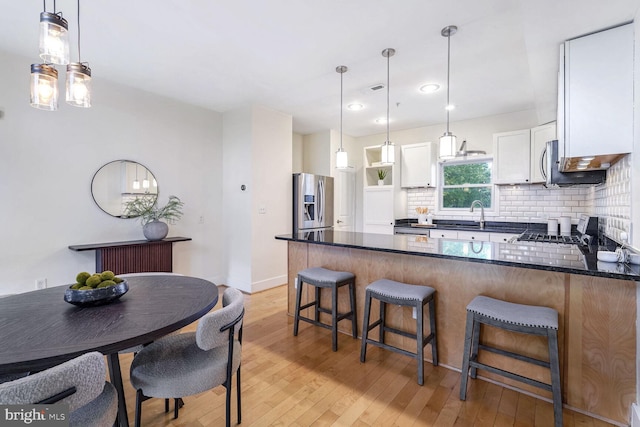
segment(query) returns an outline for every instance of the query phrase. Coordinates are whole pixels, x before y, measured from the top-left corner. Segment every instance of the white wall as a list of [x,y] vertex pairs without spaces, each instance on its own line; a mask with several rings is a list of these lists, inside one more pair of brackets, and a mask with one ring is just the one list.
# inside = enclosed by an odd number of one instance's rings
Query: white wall
[[[467,140],[467,150],[485,150],[489,155],[492,151],[494,133],[530,128],[539,125],[535,109],[511,113],[484,117],[476,119],[450,123],[450,130],[458,139],[458,144],[461,144],[463,140]],[[356,198],[356,229],[362,232],[363,170],[363,153],[364,147],[377,145],[381,145],[386,139],[386,133],[354,138],[353,144],[349,144],[350,163],[357,169]],[[400,146],[406,144],[410,144],[422,142],[438,142],[439,138],[445,131],[445,124],[430,126],[390,132],[390,139],[397,146],[396,157],[399,158]],[[405,195],[400,188],[399,180],[395,179],[395,183],[397,195]]]
[[[247,292],[254,292],[287,283],[287,243],[274,239],[276,235],[289,233],[291,228],[292,180],[292,117],[262,106],[254,106],[224,113],[223,137],[224,143],[223,189],[224,235],[223,244],[228,275],[223,282]],[[241,190],[242,185],[246,186],[245,191]]]
[[[252,195],[255,190],[252,185],[252,157],[251,153],[253,133],[251,126],[252,110],[249,108],[223,113],[223,153],[224,158],[221,177],[223,189],[222,202],[220,208],[223,214],[223,222],[224,227],[222,244],[224,248],[224,261],[227,277],[222,281],[226,284],[247,292],[251,292],[251,237],[252,227],[251,223]],[[245,185],[245,191],[241,190],[241,185]]]
[[299,173],[303,172],[303,157],[304,153],[303,140],[303,134],[293,133],[292,138],[292,173]]
[[290,233],[292,225],[292,145],[292,116],[267,108],[258,106],[253,108],[253,138],[252,155],[253,185],[251,219],[252,231],[252,249],[251,253],[252,271],[252,293],[287,283],[288,277],[287,244],[273,237],[277,235]]
[[331,176],[331,130],[320,132],[303,136],[303,141],[304,150],[303,155],[303,172],[308,173],[327,176]]
[[[218,281],[221,268],[221,216],[218,206],[221,199],[221,115],[215,112],[191,106],[134,89],[110,83],[100,78],[99,70],[94,70],[93,108],[87,109],[72,108],[61,101],[59,110],[53,113],[30,108],[28,88],[30,59],[0,52],[0,108],[5,114],[0,120],[0,195],[3,201],[0,220],[3,241],[0,247],[0,295],[35,290],[35,278],[47,278],[49,286],[71,283],[79,271],[95,269],[94,251],[76,253],[68,249],[68,245],[143,239],[139,222],[111,217],[100,210],[93,202],[90,191],[91,176],[104,164],[115,159],[130,159],[146,165],[157,177],[161,203],[170,195],[178,195],[185,203],[184,218],[170,228],[170,236],[190,236],[194,241],[174,244],[174,271]],[[204,216],[204,224],[198,224],[199,216]]]

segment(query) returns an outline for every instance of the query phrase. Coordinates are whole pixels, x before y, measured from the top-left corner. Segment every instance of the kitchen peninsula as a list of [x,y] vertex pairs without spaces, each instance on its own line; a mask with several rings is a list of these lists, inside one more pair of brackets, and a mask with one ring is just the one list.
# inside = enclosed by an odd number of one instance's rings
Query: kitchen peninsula
[[[635,401],[636,364],[636,282],[640,280],[640,267],[621,264],[604,265],[595,261],[596,255],[574,245],[530,242],[483,242],[432,238],[412,235],[388,235],[326,230],[275,237],[288,242],[288,313],[293,316],[295,296],[294,284],[297,272],[305,268],[320,266],[336,270],[350,271],[356,275],[356,295],[358,326],[361,334],[365,286],[378,279],[386,278],[416,285],[427,285],[436,289],[436,310],[440,364],[459,371],[461,366],[464,340],[466,305],[479,294],[517,303],[552,307],[559,312],[559,337],[563,403],[573,409],[623,425],[628,425],[631,405]],[[485,329],[483,335],[490,343],[504,348],[526,350],[529,355],[543,360],[548,359],[546,343],[542,338]],[[498,363],[542,381],[549,381],[548,372],[519,362],[501,359]],[[415,324],[410,310],[399,307],[389,307],[387,317],[397,326],[409,328]],[[550,393],[480,371],[481,376],[548,398]],[[394,343],[409,349],[412,342],[401,337]],[[340,311],[346,309],[347,297],[339,297]],[[488,354],[485,361],[497,360],[501,356]]]

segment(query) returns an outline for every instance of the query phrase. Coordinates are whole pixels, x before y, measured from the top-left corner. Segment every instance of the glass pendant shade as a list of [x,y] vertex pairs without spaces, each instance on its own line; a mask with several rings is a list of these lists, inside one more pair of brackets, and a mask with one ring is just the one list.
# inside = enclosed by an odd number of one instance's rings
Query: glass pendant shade
[[336,72],[340,74],[340,146],[336,153],[336,169],[344,169],[348,168],[348,157],[347,153],[343,148],[343,74],[348,71],[348,67],[343,65],[336,67]]
[[450,159],[456,157],[457,137],[450,132],[446,132],[439,140],[439,157],[442,159]]
[[395,146],[390,140],[390,129],[389,125],[390,119],[389,107],[390,101],[390,92],[389,88],[390,84],[390,66],[389,68],[390,57],[395,54],[395,49],[391,48],[387,48],[382,51],[382,56],[387,59],[387,103],[386,126],[386,141],[381,146],[381,164],[395,164]]
[[66,20],[57,14],[46,12],[40,13],[40,34],[39,38],[40,56],[44,62],[60,65],[65,65],[69,64],[69,47],[68,24]]
[[150,183],[148,179],[144,179],[142,182],[142,187],[145,189],[149,189],[150,185]]
[[66,102],[71,105],[79,107],[87,108],[91,107],[91,69],[86,65],[79,63],[72,63],[67,66],[66,93]]
[[347,153],[343,148],[339,148],[337,152],[336,153],[336,168],[348,168],[348,157]]
[[138,181],[137,179],[133,181],[132,188],[135,190],[139,190],[140,188],[140,181]]
[[51,111],[57,110],[58,106],[58,89],[57,85],[58,77],[58,71],[52,66],[44,64],[31,64],[31,70],[30,93],[30,105],[35,108]]
[[381,147],[381,162],[384,164],[393,164],[395,161],[395,145],[389,141],[386,141]]

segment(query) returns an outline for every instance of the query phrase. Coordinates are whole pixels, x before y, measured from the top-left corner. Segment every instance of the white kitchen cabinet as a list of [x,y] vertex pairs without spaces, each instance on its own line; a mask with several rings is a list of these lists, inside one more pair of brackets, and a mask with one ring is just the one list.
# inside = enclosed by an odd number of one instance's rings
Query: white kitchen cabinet
[[460,232],[453,230],[443,230],[435,229],[429,231],[429,237],[434,238],[456,239],[458,239],[458,233]]
[[490,234],[489,239],[492,242],[504,243],[508,242],[513,239],[517,238],[518,234],[500,233],[487,233]]
[[[398,153],[399,149],[395,146],[395,164],[381,164],[381,146],[364,147],[363,206],[363,232],[370,233],[393,234],[393,228],[396,218],[406,217],[406,191],[399,191],[399,170],[398,166],[399,158]],[[378,185],[378,170],[385,170],[387,173],[382,185]]]
[[434,187],[436,184],[436,163],[437,159],[436,148],[436,144],[429,142],[401,145],[401,188]]
[[556,139],[556,122],[543,125],[531,129],[530,172],[530,183],[540,183],[546,181],[542,174],[541,168],[542,156],[544,150],[545,150],[547,142]]
[[[394,186],[396,170],[395,164],[383,164],[381,160],[381,145],[364,147],[364,186],[373,186],[378,185],[378,171],[385,171],[386,175],[383,181],[383,186]],[[397,147],[394,146],[396,162],[397,162]]]
[[633,145],[633,96],[634,44],[633,23],[614,28],[567,41],[561,48],[561,64],[559,80],[564,89],[564,100],[559,93],[558,121],[559,125],[560,157],[576,157],[605,155],[631,152]]
[[367,233],[394,234],[394,191],[393,186],[370,186],[363,189],[363,232]]
[[458,231],[457,240],[480,241],[490,241],[490,235],[491,233],[479,231]]
[[530,128],[516,131],[499,133],[493,134],[494,183],[499,184],[517,184],[530,182],[530,160],[531,156],[530,135]]

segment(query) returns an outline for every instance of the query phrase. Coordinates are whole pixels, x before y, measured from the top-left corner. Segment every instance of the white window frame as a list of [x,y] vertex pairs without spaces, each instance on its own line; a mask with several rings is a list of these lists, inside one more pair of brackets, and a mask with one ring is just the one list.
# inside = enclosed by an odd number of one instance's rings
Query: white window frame
[[436,199],[436,215],[442,215],[448,217],[456,216],[457,217],[468,217],[468,219],[479,217],[479,213],[477,209],[472,212],[467,208],[444,208],[442,205],[442,197],[444,186],[444,165],[452,165],[488,162],[492,162],[492,175],[490,184],[470,184],[469,187],[484,187],[491,186],[492,194],[491,208],[485,208],[485,217],[495,217],[499,216],[499,186],[494,183],[495,163],[492,156],[474,156],[472,157],[440,161],[438,163],[438,180],[435,197]]

